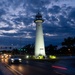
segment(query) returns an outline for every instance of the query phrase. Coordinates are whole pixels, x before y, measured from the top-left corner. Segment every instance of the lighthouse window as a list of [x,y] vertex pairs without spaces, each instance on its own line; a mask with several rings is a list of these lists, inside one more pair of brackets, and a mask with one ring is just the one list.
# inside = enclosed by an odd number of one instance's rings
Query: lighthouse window
[[43,50],[43,48],[40,48],[40,50]]

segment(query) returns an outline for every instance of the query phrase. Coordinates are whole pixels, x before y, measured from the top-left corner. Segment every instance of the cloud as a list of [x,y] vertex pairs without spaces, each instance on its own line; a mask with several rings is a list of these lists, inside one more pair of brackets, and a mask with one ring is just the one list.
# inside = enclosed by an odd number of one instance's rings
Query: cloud
[[4,15],[5,13],[6,15],[5,9],[4,11],[1,7],[0,12],[0,16]]
[[[64,0],[0,0],[0,17],[1,15],[0,20],[0,37],[9,37],[7,38],[13,37],[13,40],[16,40],[17,37],[18,39],[20,35],[21,37],[22,35],[23,41],[27,41],[26,40],[29,39],[28,41],[34,41],[36,30],[36,24],[34,22],[35,16],[38,11],[40,11],[42,15],[42,16],[44,19],[45,20],[43,24],[43,28],[44,34],[46,38],[45,41],[50,41],[50,39],[55,39],[56,42],[60,41],[61,40],[65,38],[63,37],[69,36],[73,36],[75,35],[74,31],[75,33],[75,3],[74,5],[75,1],[74,0],[70,1],[72,0],[67,1],[67,0],[62,1]],[[17,43],[19,41],[15,42]],[[26,43],[22,43],[24,44]],[[12,41],[12,38],[11,39]],[[57,41],[56,40],[57,38]]]
[[44,35],[49,37],[53,36],[57,36],[57,34],[55,34],[45,33]]
[[[17,33],[17,31],[16,30],[9,30],[9,31],[6,31],[4,30],[2,31],[3,33]],[[1,32],[1,31],[0,31]]]
[[69,19],[70,18],[75,20],[75,8],[73,8],[69,15]]
[[49,8],[48,11],[52,14],[56,14],[60,12],[60,7],[55,5],[53,6],[51,7],[53,8]]

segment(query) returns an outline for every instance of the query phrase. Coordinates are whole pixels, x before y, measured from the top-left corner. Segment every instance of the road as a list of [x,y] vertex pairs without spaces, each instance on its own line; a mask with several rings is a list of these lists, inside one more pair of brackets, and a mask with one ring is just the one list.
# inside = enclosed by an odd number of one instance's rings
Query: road
[[2,63],[6,64],[8,66],[13,70],[14,70],[20,75],[57,75],[59,74],[55,73],[51,66],[51,63],[49,62],[44,62],[30,61],[25,61],[25,60],[21,63],[23,64],[13,64],[9,65],[8,62],[8,60],[6,59],[1,61],[3,62]]
[[60,72],[60,74],[69,75],[75,75],[75,59],[63,59],[53,64],[52,66],[55,70],[56,72]]
[[10,68],[11,69],[15,71],[16,73],[17,71],[17,75],[75,75],[75,59],[62,59],[53,63],[51,62],[45,62],[47,61],[42,62],[38,61],[39,62],[35,61],[25,61],[25,60],[21,63],[23,64],[13,64],[9,65],[7,60],[4,61],[4,60],[1,62],[7,64]]

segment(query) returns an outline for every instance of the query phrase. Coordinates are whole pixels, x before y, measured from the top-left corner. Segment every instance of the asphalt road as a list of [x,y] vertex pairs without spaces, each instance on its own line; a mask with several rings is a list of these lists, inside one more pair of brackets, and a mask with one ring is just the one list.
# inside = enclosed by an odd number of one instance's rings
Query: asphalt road
[[3,75],[2,71],[0,69],[0,75]]
[[7,64],[8,64],[10,68],[16,71],[17,73],[18,71],[18,75],[75,75],[75,59],[62,59],[53,63],[51,62],[45,62],[47,61],[42,62],[38,61],[39,62],[35,61],[25,61],[25,60],[21,63],[23,64],[13,64],[9,65],[7,60],[4,61],[3,59],[2,63],[6,62],[4,63]]
[[44,62],[30,61],[25,61],[25,60],[21,63],[23,64],[8,64],[8,60],[6,59],[1,61],[3,62],[1,63],[4,63],[10,67],[11,69],[16,71],[16,73],[17,71],[19,75],[58,75],[58,73],[57,73],[52,69],[51,64],[53,63],[48,62]]
[[75,58],[73,59],[63,59],[53,64],[52,66],[56,72],[59,72],[60,74],[69,75],[75,75]]

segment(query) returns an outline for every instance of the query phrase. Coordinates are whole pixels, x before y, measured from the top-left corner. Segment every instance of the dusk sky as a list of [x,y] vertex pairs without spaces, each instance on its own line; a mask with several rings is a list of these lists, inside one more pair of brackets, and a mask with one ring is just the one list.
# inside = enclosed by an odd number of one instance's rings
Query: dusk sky
[[42,26],[43,26],[44,37],[45,41],[45,45],[53,44],[54,45],[61,45],[61,43],[64,39],[65,38],[70,37],[68,36],[73,37],[75,37],[75,0],[0,0],[0,45],[11,45],[13,44],[15,46],[19,45],[23,46],[30,43],[33,44],[35,43],[36,26],[36,24],[34,22],[35,16],[38,12],[39,11],[40,11],[44,20],[44,22]]

